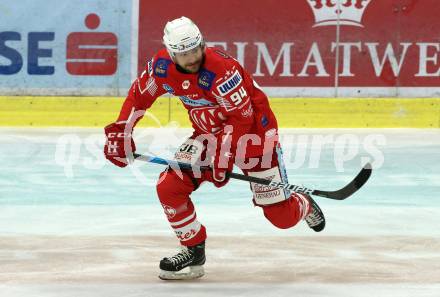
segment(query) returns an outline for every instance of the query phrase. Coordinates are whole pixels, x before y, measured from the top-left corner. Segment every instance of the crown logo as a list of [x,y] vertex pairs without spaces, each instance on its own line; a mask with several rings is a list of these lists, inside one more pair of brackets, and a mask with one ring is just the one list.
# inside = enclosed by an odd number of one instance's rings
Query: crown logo
[[307,0],[313,11],[315,18],[315,25],[312,27],[335,25],[339,24],[342,25],[349,25],[354,26],[363,27],[361,22],[363,14],[365,10],[368,5],[372,0]]

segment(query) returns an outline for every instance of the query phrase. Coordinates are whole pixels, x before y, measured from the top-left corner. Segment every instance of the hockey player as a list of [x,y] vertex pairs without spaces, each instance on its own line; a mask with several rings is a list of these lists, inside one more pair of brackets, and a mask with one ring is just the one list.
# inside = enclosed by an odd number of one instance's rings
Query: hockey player
[[[248,73],[236,60],[218,49],[207,47],[197,26],[188,18],[182,17],[167,23],[164,29],[163,42],[166,48],[157,52],[148,63],[145,70],[133,83],[124,102],[117,121],[105,127],[107,141],[104,149],[105,157],[117,166],[125,167],[136,148],[131,135],[133,128],[141,117],[135,115],[148,109],[158,97],[166,93],[179,97],[187,111],[194,130],[193,135],[182,144],[175,157],[179,162],[195,163],[208,160],[213,169],[199,173],[192,170],[179,170],[169,167],[161,173],[157,187],[157,194],[170,224],[174,230],[182,246],[182,251],[173,256],[160,260],[160,279],[184,279],[200,277],[204,275],[206,229],[197,219],[194,206],[189,195],[198,188],[202,182],[208,181],[220,188],[227,183],[226,172],[231,171],[234,163],[247,175],[287,182],[286,170],[283,163],[276,119],[269,105],[267,97]],[[251,183],[254,204],[262,208],[264,216],[276,227],[284,229],[292,227],[304,219],[311,228],[318,232],[324,228],[325,220],[322,212],[314,200],[309,196]]]

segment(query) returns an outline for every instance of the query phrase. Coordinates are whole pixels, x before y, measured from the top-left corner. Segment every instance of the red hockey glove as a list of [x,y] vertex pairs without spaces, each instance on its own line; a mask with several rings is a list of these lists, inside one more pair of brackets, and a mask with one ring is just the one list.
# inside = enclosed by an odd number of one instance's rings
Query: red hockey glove
[[[126,133],[125,129],[126,125],[124,124],[113,123],[108,125],[104,128],[107,139],[104,148],[104,153],[106,158],[114,164],[120,167],[125,167],[129,162],[128,158],[132,158],[132,154],[135,152],[136,148],[133,140],[131,131]],[[125,146],[123,145],[125,140]],[[127,146],[127,151],[125,150]]]

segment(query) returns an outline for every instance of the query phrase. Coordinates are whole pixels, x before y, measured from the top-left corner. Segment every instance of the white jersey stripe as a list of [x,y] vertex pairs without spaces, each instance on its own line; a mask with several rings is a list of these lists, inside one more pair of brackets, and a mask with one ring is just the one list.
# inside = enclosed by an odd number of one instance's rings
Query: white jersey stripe
[[196,214],[194,210],[193,213],[187,217],[179,221],[175,222],[170,222],[171,226],[178,226],[183,224],[191,220],[195,217]]

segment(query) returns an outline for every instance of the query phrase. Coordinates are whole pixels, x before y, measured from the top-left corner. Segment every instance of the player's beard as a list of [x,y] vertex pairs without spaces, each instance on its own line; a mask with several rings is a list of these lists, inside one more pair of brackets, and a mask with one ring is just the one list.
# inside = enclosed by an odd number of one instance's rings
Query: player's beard
[[191,73],[197,73],[199,70],[201,66],[203,59],[203,57],[198,60],[194,62],[186,64],[184,67],[185,70]]

